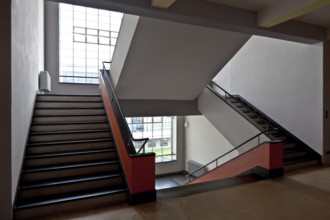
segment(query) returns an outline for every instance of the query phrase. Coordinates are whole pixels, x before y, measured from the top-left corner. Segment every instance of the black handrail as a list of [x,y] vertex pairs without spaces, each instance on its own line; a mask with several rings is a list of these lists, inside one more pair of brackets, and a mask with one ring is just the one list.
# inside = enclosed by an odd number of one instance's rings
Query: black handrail
[[[110,79],[108,71],[105,66],[106,63],[112,63],[110,62],[104,61],[103,64],[103,69],[101,72],[103,79],[107,81],[111,85],[109,86],[111,90],[109,92],[109,88],[107,88],[107,90],[110,100],[112,104],[114,113],[121,131],[128,154],[131,155],[140,154],[141,150],[145,155],[145,146],[149,139],[150,138],[146,138],[136,139],[134,138],[128,125],[120,105],[114,89]],[[135,148],[133,142],[140,142],[138,141],[143,141],[142,145],[141,146],[137,152]]]
[[[265,129],[265,128],[261,127],[260,125],[245,114],[240,111],[237,107],[227,100],[228,97],[235,100],[244,106],[245,106],[249,108],[251,107],[245,105],[240,99],[232,95],[231,94],[216,83],[212,81],[211,81],[209,85],[207,87],[210,91],[220,98],[237,112],[243,117],[247,120],[259,130],[261,131]],[[213,90],[213,85],[214,85],[225,93],[224,97],[217,91],[214,88]],[[272,140],[276,140],[276,138],[270,133],[266,135]],[[270,128],[267,122],[267,127],[266,129],[271,129],[278,130],[278,128],[273,126]],[[263,118],[261,114],[260,116]],[[253,109],[250,110],[254,111]]]
[[258,145],[260,145],[260,136],[265,133],[268,132],[273,131],[277,131],[273,129],[267,129],[257,134],[245,141],[241,144],[234,148],[230,150],[224,154],[218,157],[205,165],[191,173],[189,173],[186,177],[190,178],[191,177],[196,173],[199,171],[204,169],[211,164],[215,162],[216,162],[216,167],[218,167],[218,160],[229,154],[234,151],[240,148],[251,141],[257,138],[258,138]]

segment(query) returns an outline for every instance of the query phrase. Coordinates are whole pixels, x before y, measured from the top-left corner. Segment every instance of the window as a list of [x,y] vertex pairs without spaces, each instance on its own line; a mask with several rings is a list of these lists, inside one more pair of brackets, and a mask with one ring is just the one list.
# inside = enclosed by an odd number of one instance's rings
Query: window
[[84,7],[60,3],[59,22],[59,28],[60,32],[59,39],[59,82],[64,83],[98,84],[98,80],[99,70],[103,68],[102,61],[111,61],[113,53],[115,48],[123,14],[121,13]]
[[148,142],[145,146],[145,152],[154,152],[156,155],[156,162],[162,162],[176,160],[176,150],[175,137],[174,139],[175,131],[174,133],[175,127],[176,117],[166,116],[160,117],[140,117],[126,118],[127,122],[132,133],[134,138],[149,138]]

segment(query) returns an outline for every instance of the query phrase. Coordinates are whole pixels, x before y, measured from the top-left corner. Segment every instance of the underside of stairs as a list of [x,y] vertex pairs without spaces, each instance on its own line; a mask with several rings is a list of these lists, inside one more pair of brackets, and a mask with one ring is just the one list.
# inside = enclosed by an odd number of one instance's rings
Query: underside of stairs
[[283,141],[283,161],[284,171],[289,171],[311,166],[320,165],[322,159],[320,155],[299,139],[287,130],[277,123],[239,95],[235,95],[230,98],[227,98],[226,101],[228,103],[243,115],[250,119],[250,120],[260,131],[268,129],[273,130],[268,133],[264,133],[272,140],[279,140]]
[[38,95],[36,102],[22,169],[14,209],[14,219],[33,219],[60,213],[116,204],[127,202],[128,190],[107,119],[101,96],[48,95]]

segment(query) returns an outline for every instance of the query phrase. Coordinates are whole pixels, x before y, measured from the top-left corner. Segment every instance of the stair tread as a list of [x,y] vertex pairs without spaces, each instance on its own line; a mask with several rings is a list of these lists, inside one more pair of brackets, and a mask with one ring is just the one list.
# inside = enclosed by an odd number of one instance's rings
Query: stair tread
[[307,162],[312,161],[319,161],[319,159],[315,157],[313,157],[309,155],[304,155],[306,156],[301,156],[295,157],[284,159],[284,166],[286,165],[290,165],[294,164]]
[[119,164],[119,161],[117,160],[98,160],[100,161],[85,162],[67,163],[59,165],[55,165],[41,166],[32,168],[24,169],[22,171],[23,175],[25,173],[27,173],[43,172],[50,171],[59,170],[76,168],[80,168],[85,167],[102,165],[113,164]]
[[45,96],[50,96],[54,97],[58,96],[59,97],[67,96],[82,97],[101,97],[101,95],[84,95],[68,94],[39,94],[36,96],[40,97]]
[[92,100],[37,100],[36,103],[102,103],[102,100],[96,100],[98,101]]
[[105,132],[109,132],[112,130],[108,129],[94,129],[90,130],[78,130],[62,131],[46,131],[34,132],[30,132],[30,135],[48,135],[65,134],[71,134],[88,133],[92,133]]
[[54,196],[50,196],[46,198],[41,198],[37,200],[31,200],[33,199],[23,201],[19,201],[15,207],[13,208],[16,210],[22,209],[33,208],[42,206],[51,205],[79,200],[98,197],[103,196],[111,195],[115,194],[128,192],[128,191],[127,187],[123,186],[119,187],[116,190],[112,187],[97,189],[80,192],[62,194]]
[[62,141],[56,141],[46,142],[30,143],[29,142],[28,147],[45,146],[50,145],[56,145],[71,144],[88,143],[98,142],[113,141],[113,138],[99,138],[97,139],[92,139],[80,140]]
[[118,177],[123,177],[123,173],[116,172],[118,173],[113,173],[109,174],[109,173],[104,174],[88,175],[81,176],[68,178],[69,177],[63,178],[58,178],[55,180],[47,180],[30,182],[26,183],[18,188],[20,189],[18,190],[24,190],[37,188],[53,186],[57,186],[62,185],[76,183],[91,181],[97,180],[108,179]]
[[90,121],[88,122],[59,122],[53,123],[55,122],[43,123],[39,123],[41,122],[36,123],[32,123],[31,126],[44,126],[61,125],[76,125],[93,124],[108,124],[108,122],[106,121]]
[[45,154],[45,153],[29,155],[26,156],[25,159],[38,159],[43,158],[60,157],[70,156],[81,155],[89,154],[104,153],[111,152],[115,152],[117,151],[113,148],[108,148],[110,149],[99,149],[93,150],[75,151],[65,152],[49,153]]
[[84,114],[68,115],[34,115],[33,118],[34,118],[43,117],[41,118],[50,117],[82,117],[87,116],[85,117],[96,116],[106,116],[106,114],[104,113],[102,114]]
[[[64,107],[58,108],[42,107],[36,107],[35,110],[63,110],[74,109],[72,110],[81,109],[91,110],[96,109],[105,109],[102,107],[94,107],[90,108],[82,107],[70,107],[66,108]],[[41,102],[40,100],[39,102]],[[42,102],[44,102],[43,100]]]

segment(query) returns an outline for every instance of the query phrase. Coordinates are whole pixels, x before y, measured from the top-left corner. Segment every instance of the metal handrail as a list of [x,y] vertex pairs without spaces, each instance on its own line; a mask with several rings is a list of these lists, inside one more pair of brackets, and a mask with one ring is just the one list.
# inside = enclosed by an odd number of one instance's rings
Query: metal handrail
[[[114,109],[118,123],[121,128],[121,130],[125,144],[127,150],[130,155],[140,154],[141,150],[145,155],[145,146],[149,139],[150,138],[144,138],[136,139],[134,138],[128,125],[123,112],[120,105],[116,94],[112,84],[107,70],[105,66],[106,63],[112,63],[107,61],[103,61],[102,64],[103,64],[102,77],[109,82],[111,90],[111,92],[109,95],[111,100],[110,101],[116,105],[114,105]],[[137,152],[135,148],[133,142],[139,142],[143,141],[142,145]]]
[[265,133],[268,132],[272,131],[276,131],[276,129],[267,129],[255,135],[242,143],[236,147],[230,150],[224,154],[218,157],[205,165],[191,173],[185,176],[189,178],[193,176],[193,174],[197,173],[199,171],[204,169],[211,164],[215,162],[216,162],[216,167],[218,167],[218,160],[229,154],[234,151],[240,148],[251,141],[257,138],[258,138],[258,145],[260,145],[260,136]]
[[[258,112],[257,112],[249,106],[248,106],[238,98],[232,95],[216,83],[213,81],[211,81],[209,85],[207,87],[210,91],[220,98],[237,112],[243,117],[247,120],[259,130],[261,131],[264,129],[273,129],[278,130],[278,127],[273,126],[273,125],[269,127],[269,125],[267,122],[267,127],[265,128],[262,127],[257,123],[249,117],[243,113],[234,105],[231,102],[227,101],[228,97],[235,100],[244,106],[245,106],[248,108],[249,108],[261,117],[263,118],[265,117]],[[213,84],[214,85],[225,93],[224,97],[217,91],[213,88]],[[276,138],[271,134],[266,135],[272,140],[276,140]]]

